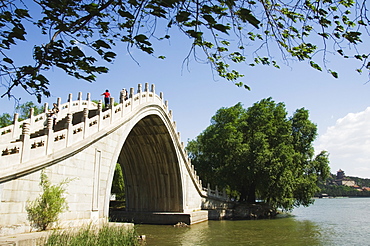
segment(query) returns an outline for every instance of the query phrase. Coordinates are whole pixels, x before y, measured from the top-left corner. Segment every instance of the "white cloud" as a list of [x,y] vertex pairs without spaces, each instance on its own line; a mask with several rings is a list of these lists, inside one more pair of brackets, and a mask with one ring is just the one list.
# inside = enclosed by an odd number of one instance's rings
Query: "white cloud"
[[337,120],[335,125],[327,128],[327,130],[324,134],[320,136],[315,147],[316,151],[327,150],[330,154],[330,162],[331,172],[334,173],[340,169],[344,170],[346,175],[351,176],[356,176],[366,178],[370,178],[370,106],[366,110],[356,113],[349,113],[344,117]]

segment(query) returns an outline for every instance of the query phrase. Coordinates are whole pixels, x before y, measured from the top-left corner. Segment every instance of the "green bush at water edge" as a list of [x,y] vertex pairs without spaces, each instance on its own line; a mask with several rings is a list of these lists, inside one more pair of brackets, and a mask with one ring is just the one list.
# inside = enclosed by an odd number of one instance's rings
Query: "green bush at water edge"
[[76,231],[72,230],[66,231],[54,231],[47,239],[43,246],[63,245],[64,246],[120,246],[131,246],[140,245],[136,232],[132,229],[128,229],[124,227],[120,226],[110,226],[107,224],[99,228],[88,226]]

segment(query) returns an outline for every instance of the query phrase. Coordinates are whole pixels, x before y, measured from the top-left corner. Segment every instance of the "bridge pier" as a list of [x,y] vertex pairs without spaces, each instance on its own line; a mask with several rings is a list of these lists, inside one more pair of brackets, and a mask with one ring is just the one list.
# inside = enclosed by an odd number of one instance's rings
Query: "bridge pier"
[[182,222],[188,225],[203,222],[208,220],[208,210],[201,210],[188,213],[159,212],[131,212],[115,210],[110,212],[110,220],[113,222],[132,222],[136,224],[146,224],[169,225],[174,225],[180,222]]

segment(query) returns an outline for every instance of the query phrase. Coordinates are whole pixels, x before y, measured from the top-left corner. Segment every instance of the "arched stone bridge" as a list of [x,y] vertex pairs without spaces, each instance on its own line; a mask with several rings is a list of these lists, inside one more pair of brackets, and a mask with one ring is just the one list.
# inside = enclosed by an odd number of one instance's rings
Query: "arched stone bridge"
[[30,228],[25,208],[28,200],[34,200],[40,193],[40,173],[43,168],[53,184],[70,179],[66,193],[69,210],[60,216],[60,227],[77,226],[86,223],[107,221],[109,216],[109,205],[111,194],[111,186],[116,163],[120,164],[123,170],[126,190],[126,212],[114,215],[118,219],[146,223],[175,223],[179,222],[194,223],[207,220],[209,213],[205,209],[213,208],[217,201],[219,206],[226,206],[226,195],[204,188],[188,158],[178,132],[167,102],[163,100],[163,94],[156,95],[154,85],[145,84],[145,89],[139,83],[137,92],[130,88],[128,100],[124,100],[121,93],[119,103],[114,103],[113,97],[110,108],[103,109],[101,101],[97,103],[91,102],[89,93],[84,101],[80,92],[77,99],[73,102],[71,93],[66,103],[61,103],[60,97],[57,102],[60,110],[57,123],[54,127],[52,119],[47,117],[48,106],[46,103],[44,113],[34,116],[32,110],[29,119],[19,122],[15,113],[14,124],[0,129],[0,235],[29,231]]

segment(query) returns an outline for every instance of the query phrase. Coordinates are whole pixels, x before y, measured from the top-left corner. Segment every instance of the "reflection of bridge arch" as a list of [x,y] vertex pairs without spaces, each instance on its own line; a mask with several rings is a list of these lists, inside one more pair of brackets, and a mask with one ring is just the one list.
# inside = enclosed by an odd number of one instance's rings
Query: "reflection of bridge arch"
[[[120,98],[120,103],[105,110],[89,100],[81,100],[81,94],[76,102],[70,97],[67,103],[63,104],[58,101],[61,110],[58,123],[54,128],[45,113],[0,129],[0,149],[2,154],[0,158],[0,228],[8,228],[17,225],[24,230],[28,230],[25,208],[27,200],[33,200],[40,192],[39,184],[40,170],[45,169],[54,184],[66,178],[72,179],[67,188],[67,199],[70,210],[61,216],[62,225],[77,225],[87,222],[108,220],[110,191],[116,162],[120,163],[124,170],[128,212],[137,213],[146,213],[165,212],[167,217],[176,212],[175,223],[187,216],[189,224],[207,219],[207,214],[201,211],[203,201],[207,196],[184,150],[168,107],[167,102],[163,102],[163,95],[158,96],[154,92],[154,85],[150,92],[147,83],[144,91],[139,84],[138,94],[134,94],[134,88],[130,89],[130,98],[126,101]],[[152,218],[150,222],[157,222],[158,218]],[[5,232],[0,229],[0,235]]]

